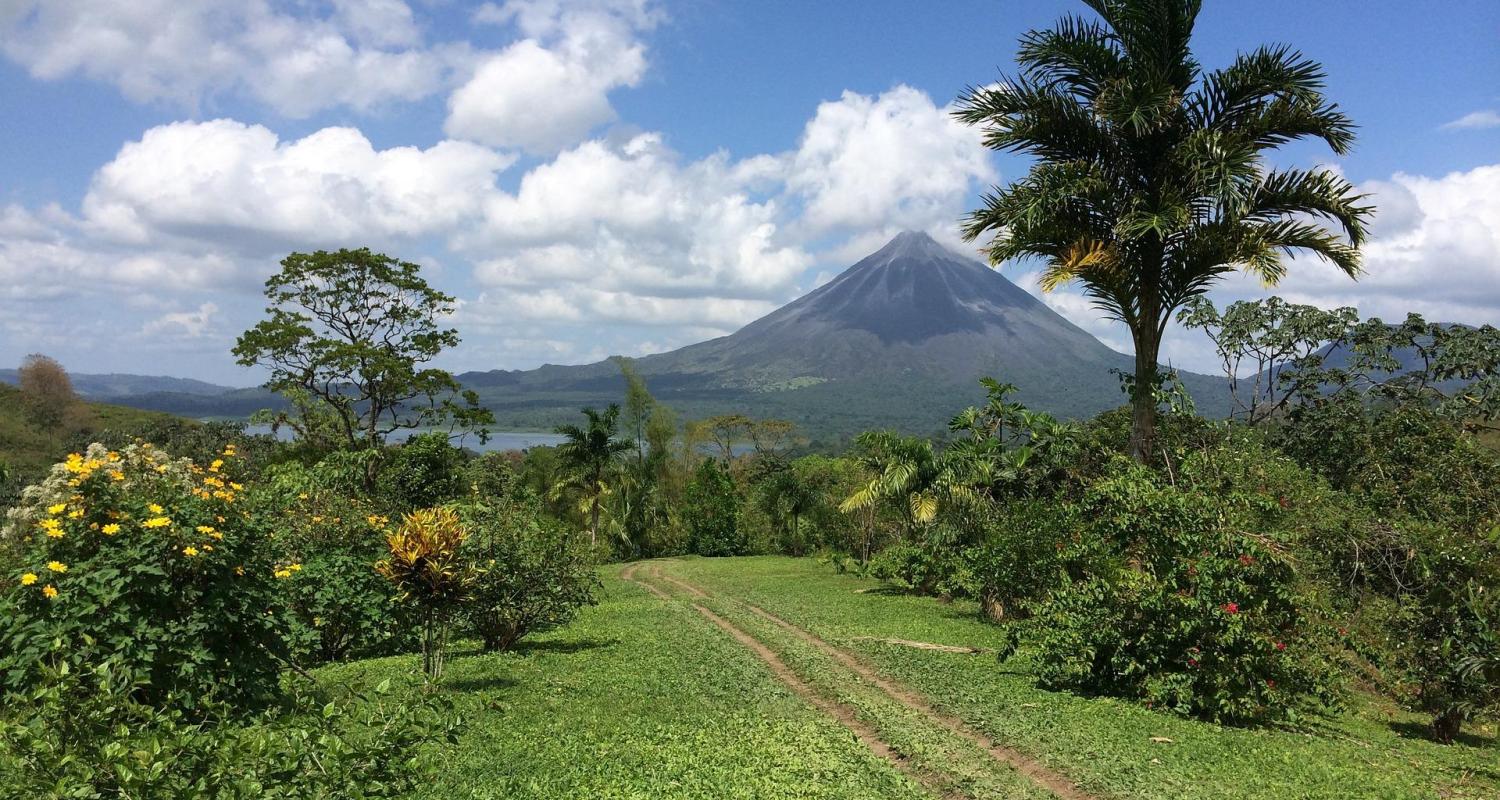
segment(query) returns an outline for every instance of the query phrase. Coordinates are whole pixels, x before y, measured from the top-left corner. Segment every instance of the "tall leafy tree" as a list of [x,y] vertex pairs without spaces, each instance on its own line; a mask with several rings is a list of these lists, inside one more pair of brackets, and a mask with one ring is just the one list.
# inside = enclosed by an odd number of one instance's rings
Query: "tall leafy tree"
[[584,426],[562,425],[555,428],[555,432],[565,437],[565,441],[556,447],[568,473],[566,484],[581,491],[588,518],[591,545],[597,545],[603,499],[610,492],[609,481],[619,455],[631,449],[632,443],[616,438],[621,407],[612,403],[603,413],[591,408],[581,409],[587,421]]
[[[430,287],[420,275],[419,265],[364,249],[290,254],[265,285],[268,317],[241,335],[232,351],[241,365],[265,367],[271,373],[265,387],[285,396],[293,410],[272,415],[274,424],[290,425],[303,440],[321,448],[380,451],[387,436],[398,431],[442,426],[476,432],[483,441],[494,418],[472,391],[464,391],[450,373],[426,365],[460,341],[456,330],[443,328],[440,323],[454,311],[454,298]],[[380,459],[370,458],[366,483],[373,486]]]
[[996,85],[967,89],[954,112],[958,119],[981,128],[986,146],[1036,157],[1028,176],[989,194],[963,227],[968,240],[986,237],[991,263],[1030,257],[1046,262],[1040,284],[1048,290],[1075,280],[1100,309],[1129,327],[1135,350],[1134,379],[1126,384],[1134,407],[1130,451],[1141,461],[1150,455],[1156,424],[1160,342],[1174,310],[1233,270],[1242,269],[1270,286],[1286,274],[1286,257],[1301,252],[1321,257],[1352,277],[1360,272],[1360,250],[1371,210],[1348,182],[1330,169],[1269,169],[1264,153],[1288,142],[1306,138],[1322,139],[1336,154],[1346,154],[1353,141],[1353,124],[1323,93],[1325,74],[1320,65],[1286,46],[1266,46],[1242,54],[1227,68],[1205,73],[1192,53],[1191,38],[1202,0],[1084,0],[1098,17],[1065,16],[1053,29],[1032,31],[1022,38],[1017,59],[1020,72]]

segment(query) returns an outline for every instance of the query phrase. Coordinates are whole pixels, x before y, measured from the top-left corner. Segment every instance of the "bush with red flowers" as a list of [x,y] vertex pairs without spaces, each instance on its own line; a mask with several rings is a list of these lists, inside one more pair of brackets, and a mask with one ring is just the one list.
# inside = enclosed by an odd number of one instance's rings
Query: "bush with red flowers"
[[1230,724],[1288,718],[1305,708],[1335,703],[1337,674],[1327,657],[1329,637],[1308,616],[1309,602],[1299,593],[1299,576],[1281,541],[1236,527],[1235,503],[1245,500],[1232,489],[1209,491],[1181,478],[1175,486],[1151,470],[1122,461],[1084,495],[1078,519],[1088,521],[1080,541],[1088,542],[1088,563],[1073,565],[1086,576],[1056,590],[1035,609],[1040,679],[1044,685],[1089,693],[1137,698],[1153,707]]

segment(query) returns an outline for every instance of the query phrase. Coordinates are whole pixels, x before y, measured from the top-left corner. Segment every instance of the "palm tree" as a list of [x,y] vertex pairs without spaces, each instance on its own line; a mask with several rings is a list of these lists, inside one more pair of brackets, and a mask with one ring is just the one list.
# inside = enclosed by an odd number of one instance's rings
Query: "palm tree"
[[841,503],[840,510],[846,513],[873,507],[882,502],[891,501],[899,508],[909,533],[915,533],[919,525],[933,521],[937,515],[939,498],[946,488],[944,464],[934,450],[932,442],[921,437],[903,436],[891,431],[864,431],[854,440],[863,452],[860,460],[874,475],[867,485],[852,494]]
[[986,147],[1032,155],[1037,159],[1027,176],[986,196],[982,207],[968,216],[963,233],[971,241],[985,235],[991,264],[1027,257],[1044,261],[1043,290],[1077,280],[1099,309],[1128,326],[1135,348],[1134,380],[1126,382],[1133,406],[1130,453],[1141,461],[1150,455],[1155,432],[1160,342],[1173,311],[1237,268],[1273,285],[1287,272],[1284,257],[1303,251],[1323,258],[1353,278],[1360,272],[1359,250],[1371,210],[1348,182],[1328,169],[1270,169],[1263,153],[1289,141],[1320,138],[1337,154],[1346,154],[1354,139],[1352,122],[1322,95],[1325,73],[1319,64],[1284,46],[1263,47],[1241,55],[1227,68],[1205,74],[1191,53],[1190,40],[1202,0],[1083,0],[1100,18],[1065,17],[1053,29],[1029,32],[1019,43],[1019,74],[996,85],[966,90],[953,113],[961,121],[981,127]]
[[615,439],[620,408],[617,404],[612,404],[602,413],[592,408],[581,409],[587,420],[587,426],[563,425],[554,428],[555,432],[566,437],[566,441],[558,445],[557,450],[569,473],[567,484],[582,490],[583,504],[588,514],[591,545],[597,545],[602,499],[609,493],[608,480],[617,456],[632,447],[631,443]]

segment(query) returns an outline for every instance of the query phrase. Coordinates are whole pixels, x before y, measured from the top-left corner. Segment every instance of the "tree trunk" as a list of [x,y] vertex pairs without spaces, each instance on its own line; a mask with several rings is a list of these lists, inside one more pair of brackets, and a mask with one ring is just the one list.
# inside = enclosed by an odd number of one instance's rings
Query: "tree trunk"
[[590,526],[591,548],[597,548],[597,535],[599,524],[601,505],[599,496],[596,494],[591,503],[590,516]]
[[1138,462],[1145,463],[1150,459],[1155,440],[1157,415],[1155,388],[1157,377],[1160,337],[1154,328],[1135,333],[1135,367],[1134,384],[1131,398],[1132,418],[1129,446],[1129,455]]

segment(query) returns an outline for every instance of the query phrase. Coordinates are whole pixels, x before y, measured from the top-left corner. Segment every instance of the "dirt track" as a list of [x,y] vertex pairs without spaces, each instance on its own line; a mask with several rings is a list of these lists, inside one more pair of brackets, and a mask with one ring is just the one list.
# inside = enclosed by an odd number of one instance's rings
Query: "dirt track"
[[[992,740],[957,717],[939,711],[924,696],[878,673],[852,653],[834,646],[810,632],[744,600],[724,595],[723,597],[778,627],[824,654],[901,705],[976,746],[995,760],[1010,767],[1053,795],[1064,800],[1094,800],[1068,779],[1032,758]],[[803,699],[849,728],[867,747],[943,797],[964,797],[943,787],[937,777],[915,769],[871,728],[860,720],[851,706],[822,696],[792,671],[778,655],[761,642],[696,601],[712,597],[709,592],[691,583],[663,572],[660,564],[651,564],[647,572],[649,581],[635,577],[640,564],[631,564],[622,573],[622,578],[642,586],[659,598],[671,600],[672,596],[651,581],[668,584],[686,594],[691,607],[761,658],[779,679]]]

